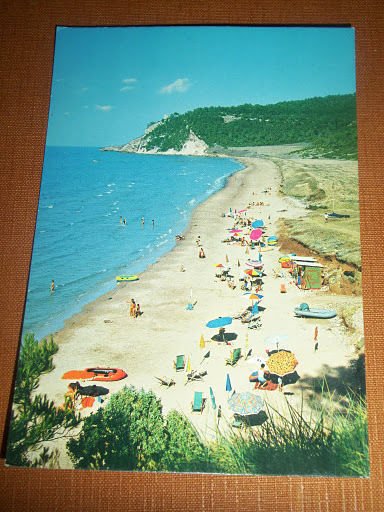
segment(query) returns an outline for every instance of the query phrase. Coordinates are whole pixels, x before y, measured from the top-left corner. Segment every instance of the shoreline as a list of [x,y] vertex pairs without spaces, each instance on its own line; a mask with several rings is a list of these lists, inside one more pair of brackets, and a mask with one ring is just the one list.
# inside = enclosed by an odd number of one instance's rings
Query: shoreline
[[[272,277],[279,255],[278,248],[263,254],[266,277],[262,293],[264,297],[261,305],[266,308],[261,315],[263,325],[260,330],[250,330],[237,319],[226,330],[238,336],[231,347],[208,340],[216,333],[205,326],[208,321],[219,316],[232,316],[250,305],[237,284],[235,291],[215,277],[215,265],[228,260],[236,276],[237,262],[243,267],[248,257],[243,246],[222,244],[227,229],[232,227],[234,219],[221,216],[226,211],[246,208],[249,203],[263,201],[265,206],[255,206],[246,211],[249,216],[265,219],[268,235],[276,234],[278,219],[304,215],[306,211],[279,193],[280,177],[278,169],[270,159],[235,157],[245,168],[233,173],[228,179],[225,186],[195,208],[183,240],[140,275],[140,281],[121,284],[115,289],[85,306],[82,311],[66,321],[64,328],[53,334],[59,349],[53,360],[55,368],[52,372],[41,376],[38,392],[45,394],[58,405],[62,402],[68,381],[62,380],[61,375],[67,371],[99,366],[117,367],[127,371],[127,378],[117,382],[104,383],[112,394],[127,385],[154,391],[162,401],[164,413],[174,409],[184,413],[207,439],[215,439],[217,429],[216,414],[209,404],[209,387],[213,388],[217,404],[222,405],[224,424],[231,416],[226,404],[225,378],[230,373],[233,389],[238,391],[253,390],[253,385],[248,380],[248,375],[257,368],[255,356],[265,357],[266,339],[275,336],[287,336],[286,344],[296,355],[300,363],[298,369],[301,379],[293,386],[296,391],[290,399],[292,405],[299,404],[310,380],[338,367],[347,367],[353,355],[338,319],[329,320],[320,327],[321,350],[314,358],[312,341],[315,321],[306,322],[293,317],[293,307],[302,302],[316,301],[329,306],[351,298],[334,297],[320,292],[299,290],[285,278],[288,294],[280,294],[280,281]],[[173,361],[179,353],[189,357],[193,368],[208,371],[204,381],[185,384],[185,373],[174,371]],[[226,366],[225,361],[233,347],[241,347],[244,353],[247,336],[249,346],[253,351],[251,360],[246,361],[243,357],[235,367]],[[207,398],[207,410],[201,415],[192,414],[190,405],[195,391],[202,391]],[[255,391],[273,407],[281,411],[285,410],[283,393]],[[144,314],[135,320],[129,316],[129,302],[132,297],[139,303]],[[169,389],[159,385],[155,378],[164,376],[175,379],[176,385]],[[206,254],[206,259],[198,259],[198,248],[195,241],[199,234]],[[207,343],[203,351],[198,345],[202,334]],[[193,311],[186,310],[186,304],[197,301]],[[70,467],[64,453],[61,465]],[[263,191],[269,187],[273,188],[268,196]],[[204,354],[210,350],[210,357],[204,361]],[[95,408],[82,412],[85,417]],[[181,264],[186,268],[185,272],[180,272]]]

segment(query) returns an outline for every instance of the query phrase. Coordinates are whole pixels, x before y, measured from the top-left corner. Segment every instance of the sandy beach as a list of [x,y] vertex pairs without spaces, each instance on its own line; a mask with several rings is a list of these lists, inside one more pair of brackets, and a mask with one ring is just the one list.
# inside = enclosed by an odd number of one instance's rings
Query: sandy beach
[[[253,391],[255,386],[247,380],[250,373],[258,368],[257,357],[266,358],[265,348],[274,349],[267,340],[277,336],[284,337],[280,345],[293,351],[299,363],[296,369],[301,379],[288,387],[290,404],[300,406],[303,393],[309,393],[311,378],[336,375],[339,368],[346,367],[355,354],[338,317],[328,320],[310,320],[293,317],[293,308],[302,302],[335,308],[345,300],[361,301],[359,297],[350,298],[331,295],[323,291],[306,291],[298,289],[290,280],[287,274],[282,278],[273,277],[280,255],[278,247],[263,254],[264,272],[263,299],[260,305],[266,309],[260,313],[263,327],[253,331],[236,319],[226,329],[226,333],[236,333],[237,337],[230,345],[209,340],[217,331],[205,327],[208,321],[219,316],[233,316],[251,304],[240,288],[238,276],[244,276],[245,262],[257,254],[256,249],[247,254],[244,246],[223,243],[234,220],[222,213],[246,208],[251,203],[263,202],[264,206],[252,206],[246,210],[246,217],[264,219],[268,236],[276,234],[278,219],[305,215],[305,210],[300,204],[279,194],[280,177],[278,169],[271,160],[256,158],[238,158],[246,168],[231,176],[226,187],[212,196],[195,210],[184,240],[177,243],[175,248],[144,272],[136,282],[118,284],[114,290],[96,300],[66,322],[65,327],[53,336],[60,349],[54,358],[54,371],[41,376],[39,392],[44,393],[57,404],[61,404],[68,382],[60,378],[68,370],[99,366],[122,368],[129,375],[124,380],[102,384],[110,389],[110,395],[127,385],[154,391],[162,400],[165,414],[172,409],[182,411],[208,440],[216,437],[217,413],[211,406],[209,388],[213,389],[217,405],[221,405],[223,417],[219,425],[222,429],[233,416],[227,405],[226,378],[228,372],[234,391]],[[207,370],[203,382],[185,383],[185,372],[176,372],[172,364],[179,353],[189,357],[192,369]],[[255,390],[257,394],[274,407],[283,411],[287,397],[278,391]],[[215,276],[218,263],[230,265],[237,286],[234,290]],[[252,356],[246,360],[244,356],[234,368],[224,363],[234,347],[252,349]],[[207,400],[203,414],[190,412],[194,391],[202,391]],[[132,297],[141,305],[143,315],[135,320],[129,314],[129,303]],[[169,388],[160,385],[155,377],[172,377],[177,384]],[[199,235],[207,258],[199,259],[196,241]],[[319,351],[314,352],[314,330],[318,326]],[[280,293],[280,283],[286,284],[287,293]],[[64,455],[60,463],[63,468],[69,463]],[[196,303],[192,311],[185,308],[189,302]],[[202,334],[206,343],[204,348],[199,348]],[[90,414],[95,407],[86,410],[82,414]],[[270,193],[262,192],[270,186]],[[209,350],[211,356],[203,358]]]

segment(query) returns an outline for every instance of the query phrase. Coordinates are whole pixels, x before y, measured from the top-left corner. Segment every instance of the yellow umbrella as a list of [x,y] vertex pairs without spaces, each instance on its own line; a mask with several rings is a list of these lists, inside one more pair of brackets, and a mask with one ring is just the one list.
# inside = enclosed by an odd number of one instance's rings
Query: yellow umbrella
[[191,373],[192,368],[191,367],[191,363],[189,355],[188,358],[186,368],[186,373]]
[[203,348],[201,349],[205,348],[205,341],[203,335],[201,335],[199,347],[200,345],[200,348]]
[[226,253],[226,257],[224,258],[226,258],[226,262],[229,263],[229,258],[227,254]]

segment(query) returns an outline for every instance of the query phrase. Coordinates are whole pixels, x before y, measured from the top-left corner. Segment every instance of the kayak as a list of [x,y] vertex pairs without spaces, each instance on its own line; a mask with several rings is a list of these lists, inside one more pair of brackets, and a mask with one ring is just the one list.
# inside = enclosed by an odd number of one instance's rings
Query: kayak
[[303,303],[298,307],[294,308],[294,313],[296,317],[316,318],[325,319],[334,318],[337,314],[336,310],[331,309],[309,308],[308,304]]
[[130,281],[135,281],[139,280],[139,277],[136,275],[120,275],[115,277],[117,282]]

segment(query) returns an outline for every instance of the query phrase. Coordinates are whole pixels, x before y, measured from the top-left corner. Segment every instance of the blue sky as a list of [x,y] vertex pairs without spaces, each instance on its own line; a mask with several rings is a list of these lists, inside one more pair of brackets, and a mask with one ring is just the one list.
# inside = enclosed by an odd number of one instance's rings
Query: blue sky
[[182,27],[67,28],[57,28],[47,144],[67,146],[101,146],[122,144],[142,134],[148,123],[161,119],[166,114],[177,112],[182,113],[198,107],[239,105],[244,103],[265,104],[332,94],[355,93],[354,30],[350,28]]

